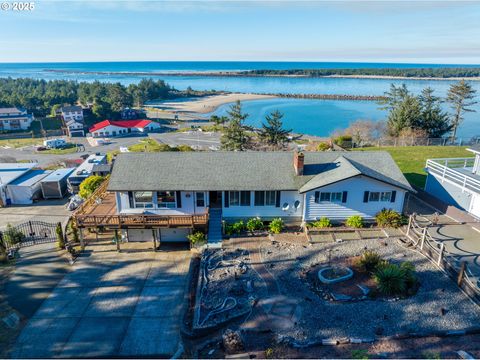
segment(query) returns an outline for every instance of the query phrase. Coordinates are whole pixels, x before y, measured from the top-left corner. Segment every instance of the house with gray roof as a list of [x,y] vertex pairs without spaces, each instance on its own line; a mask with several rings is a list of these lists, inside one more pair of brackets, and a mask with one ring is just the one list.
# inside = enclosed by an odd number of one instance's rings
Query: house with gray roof
[[425,191],[448,205],[454,206],[469,213],[469,214],[480,220],[480,145],[475,145],[466,149],[474,154],[472,157],[462,158],[451,158],[429,159],[427,160],[425,169],[428,175],[425,187]]
[[[232,220],[259,217],[266,221],[279,217],[287,223],[300,223],[314,221],[322,217],[340,221],[354,215],[359,215],[366,219],[371,219],[385,207],[402,213],[406,193],[413,190],[388,152],[226,152],[211,152],[122,153],[116,158],[107,190],[116,193],[116,214],[154,216],[209,215],[209,235],[219,236],[221,220]],[[170,239],[182,239],[191,229],[186,229]],[[132,232],[129,236],[130,240],[135,237]],[[167,237],[159,233],[163,241]],[[213,234],[217,228],[218,234]]]

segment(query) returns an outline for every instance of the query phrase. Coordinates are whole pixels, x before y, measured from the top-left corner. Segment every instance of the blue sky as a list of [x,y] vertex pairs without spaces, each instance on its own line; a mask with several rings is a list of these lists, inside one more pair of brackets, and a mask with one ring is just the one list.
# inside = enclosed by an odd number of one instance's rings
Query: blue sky
[[237,60],[292,61],[353,61],[480,64],[480,2],[438,1],[419,2],[395,1],[317,1],[311,2],[267,1],[48,1],[37,0],[33,12],[0,11],[0,62],[88,61]]

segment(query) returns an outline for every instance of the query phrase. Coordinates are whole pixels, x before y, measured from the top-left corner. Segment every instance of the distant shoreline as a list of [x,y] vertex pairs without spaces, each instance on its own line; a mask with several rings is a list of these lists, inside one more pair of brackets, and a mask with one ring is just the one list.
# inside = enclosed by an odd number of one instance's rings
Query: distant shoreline
[[462,80],[475,81],[480,81],[480,76],[454,76],[446,77],[424,76],[392,76],[388,75],[358,74],[339,74],[317,75],[302,74],[266,73],[257,73],[249,71],[206,71],[170,72],[166,71],[158,72],[136,72],[108,71],[91,71],[73,70],[51,69],[43,69],[47,72],[71,74],[99,75],[146,76],[190,76],[231,77],[257,77],[298,78],[339,78],[391,80],[421,80],[444,81],[458,81]]

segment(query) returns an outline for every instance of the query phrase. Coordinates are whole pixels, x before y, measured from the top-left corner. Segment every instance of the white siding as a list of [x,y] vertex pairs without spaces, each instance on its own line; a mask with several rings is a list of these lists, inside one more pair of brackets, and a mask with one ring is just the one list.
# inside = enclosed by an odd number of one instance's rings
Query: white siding
[[[353,215],[359,215],[365,218],[373,218],[375,214],[384,208],[388,208],[402,213],[405,191],[388,184],[384,183],[362,176],[358,176],[353,178],[349,179],[311,191],[306,192],[305,221],[310,221],[315,220],[321,217],[326,217],[333,220],[338,220],[345,219]],[[364,191],[376,192],[389,191],[396,191],[396,198],[394,203],[390,202],[373,202],[363,203]],[[315,203],[315,191],[326,192],[340,192],[347,191],[347,203],[324,202],[320,203]]]
[[181,208],[157,208],[157,197],[154,191],[153,198],[154,208],[130,208],[128,193],[126,192],[117,192],[116,198],[117,204],[117,212],[124,214],[139,214],[146,212],[153,214],[164,215],[187,215],[196,213],[201,214],[205,213],[207,207],[203,207],[197,208],[195,205],[195,192],[181,192]]
[[[265,218],[282,217],[296,217],[301,218],[303,211],[303,195],[298,193],[297,191],[281,191],[280,207],[270,206],[254,206],[254,191],[251,191],[251,195],[250,206],[233,206],[225,207],[224,196],[222,196],[222,216],[228,218],[240,217],[238,218],[257,217]],[[300,201],[300,206],[296,211],[293,205],[296,200]],[[289,211],[283,211],[282,208],[284,203],[288,203],[289,207]]]

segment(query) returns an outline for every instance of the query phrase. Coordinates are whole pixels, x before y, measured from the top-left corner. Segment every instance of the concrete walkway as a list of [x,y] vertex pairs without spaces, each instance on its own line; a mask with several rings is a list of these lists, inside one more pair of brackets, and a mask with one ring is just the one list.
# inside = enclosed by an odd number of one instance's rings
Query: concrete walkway
[[106,246],[88,245],[86,254],[78,259],[73,268],[61,281],[27,324],[20,335],[11,356],[18,358],[46,358],[59,357],[74,358],[121,357],[171,357],[177,350],[180,340],[179,330],[181,318],[181,311],[185,303],[184,294],[191,252],[183,250],[161,252],[145,251],[116,253],[109,241]]
[[69,266],[65,259],[61,257],[59,253],[56,249],[56,243],[46,243],[23,248],[19,250],[20,257],[16,260],[15,269],[8,280],[5,285],[5,292],[8,303],[21,314],[27,318],[32,317],[42,303],[50,294],[59,282],[69,270]]

